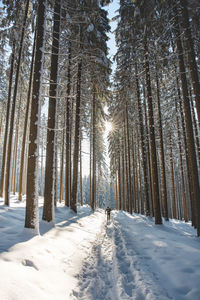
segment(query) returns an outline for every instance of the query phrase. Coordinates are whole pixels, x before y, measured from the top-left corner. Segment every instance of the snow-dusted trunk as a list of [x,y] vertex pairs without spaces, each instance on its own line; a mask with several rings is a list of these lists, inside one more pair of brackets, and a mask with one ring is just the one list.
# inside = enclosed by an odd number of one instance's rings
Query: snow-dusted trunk
[[162,120],[161,114],[160,99],[160,87],[159,83],[158,74],[157,61],[156,63],[156,87],[157,95],[158,115],[158,131],[160,148],[160,152],[161,168],[160,172],[161,182],[162,202],[163,211],[162,214],[164,217],[167,222],[168,220],[168,211],[167,192],[166,176],[165,165],[165,161],[164,148],[163,139]]
[[6,122],[4,135],[3,150],[3,155],[1,173],[1,184],[0,193],[0,197],[3,197],[4,186],[4,182],[5,178],[4,179],[5,174],[6,156],[6,152],[8,136],[9,122],[10,116],[11,98],[12,85],[13,77],[14,62],[15,50],[15,43],[13,43],[11,58],[10,70],[9,81],[8,98],[7,105],[6,118]]
[[181,136],[179,120],[178,113],[178,107],[177,103],[178,101],[176,97],[175,100],[176,118],[177,126],[178,140],[179,158],[181,170],[181,174],[182,190],[182,197],[184,212],[184,218],[185,222],[188,222],[188,211],[186,197],[185,181],[184,176],[183,158],[181,142]]
[[125,212],[126,207],[125,196],[125,142],[124,144],[123,142],[124,146],[122,150],[122,162],[121,160],[122,168],[122,208]]
[[190,103],[191,103],[192,117],[194,129],[194,135],[196,143],[196,150],[198,162],[198,166],[200,167],[200,139],[199,141],[200,137],[198,131],[198,124],[196,119],[195,112],[194,103],[192,98],[191,96]]
[[59,200],[60,204],[63,199],[63,179],[64,163],[64,146],[65,140],[64,135],[65,137],[64,130],[63,128],[62,143],[61,157],[60,162],[60,182],[59,187],[60,185],[59,192]]
[[14,147],[13,155],[12,172],[11,190],[13,193],[14,195],[16,191],[16,176],[17,166],[18,148],[18,143],[19,129],[20,113],[21,107],[22,95],[20,95],[20,99],[19,104],[17,116],[15,130]]
[[129,210],[132,215],[133,203],[132,190],[131,173],[131,165],[130,144],[129,127],[129,122],[128,111],[127,102],[126,105],[126,128],[127,144],[127,153],[128,169],[128,179],[129,185],[128,189],[129,199]]
[[183,103],[184,113],[185,117],[186,133],[188,144],[188,150],[189,162],[190,166],[189,167],[191,178],[191,186],[192,190],[191,191],[192,199],[191,199],[193,207],[193,217],[194,223],[197,228],[197,235],[200,236],[200,203],[199,198],[200,192],[198,176],[198,171],[195,147],[193,130],[191,113],[188,89],[185,65],[184,61],[183,50],[180,32],[179,26],[178,13],[176,8],[174,5],[174,16],[175,22],[174,29],[174,33],[176,40],[178,58],[180,75],[182,87]]
[[[183,137],[184,148],[186,164],[187,169],[186,174],[187,183],[188,193],[188,199],[189,200],[186,202],[191,204],[191,209],[193,210],[192,196],[191,193],[192,189],[192,185],[190,175],[190,167],[188,150],[186,134],[185,121],[185,119],[183,111],[183,103],[182,99],[181,94],[179,83],[178,76],[176,76],[176,84],[178,96],[178,101],[180,113],[181,119],[181,125]],[[191,221],[194,222],[194,219]],[[177,75],[177,72],[176,73]]]
[[28,127],[29,113],[30,109],[31,95],[32,79],[33,75],[33,70],[35,51],[35,46],[36,34],[35,34],[32,52],[32,56],[30,72],[29,79],[29,84],[27,97],[27,101],[25,117],[23,135],[21,149],[20,171],[19,178],[19,185],[18,200],[21,201],[22,199],[22,190],[23,180],[24,168],[25,152],[27,135]]
[[135,61],[135,78],[136,84],[137,100],[138,110],[139,120],[140,138],[141,136],[140,142],[141,140],[142,159],[142,166],[144,178],[144,194],[145,212],[148,217],[150,214],[149,196],[148,191],[148,171],[147,162],[146,151],[145,142],[143,125],[142,110],[140,93],[139,86],[138,73],[137,68],[137,64]]
[[49,222],[54,220],[54,195],[55,165],[55,140],[56,118],[56,110],[57,78],[58,68],[59,48],[60,28],[61,6],[61,0],[56,0],[54,8],[54,18],[52,47],[51,60],[50,79],[49,102],[48,114],[47,137],[46,157],[45,176],[44,197],[44,201],[43,214],[42,219]]
[[136,211],[136,180],[135,165],[136,165],[135,160],[135,146],[134,142],[133,133],[132,134],[132,163],[133,179],[133,209],[135,213]]
[[74,144],[73,163],[73,181],[72,186],[71,205],[70,204],[71,208],[74,212],[77,212],[77,196],[78,176],[78,167],[79,149],[79,145],[80,125],[80,115],[81,95],[81,81],[82,65],[82,61],[80,60],[78,64],[77,84],[77,88],[76,105],[76,110],[75,125]]
[[149,137],[148,139],[149,133],[148,120],[147,113],[146,96],[144,82],[143,84],[143,88],[144,104],[143,102],[144,109],[145,127],[145,137],[146,153],[147,157],[148,175],[148,182],[149,192],[148,190],[150,201],[150,215],[151,213],[153,217],[154,215],[154,208],[153,201],[152,184],[151,167],[150,147],[149,144]]
[[186,51],[188,55],[189,61],[189,66],[191,78],[193,80],[191,80],[195,97],[196,108],[198,117],[198,123],[200,128],[200,83],[198,74],[198,70],[195,56],[196,57],[194,49],[194,44],[191,33],[188,13],[187,4],[186,0],[180,0],[181,16],[182,26],[184,30],[185,39],[186,41],[185,45],[186,47]]
[[169,155],[170,163],[171,179],[171,193],[172,209],[172,218],[177,218],[176,199],[175,194],[175,190],[174,173],[174,165],[173,158],[172,141],[172,137],[170,133],[169,141],[170,151]]
[[124,138],[124,144],[125,160],[125,175],[126,181],[125,179],[126,193],[126,197],[127,211],[130,212],[131,212],[130,209],[130,202],[129,185],[129,178],[128,173],[129,175],[128,166],[128,161],[127,154],[128,156],[127,143],[126,126],[126,113],[125,115],[123,132]]
[[93,148],[92,155],[92,163],[93,161],[92,170],[92,195],[91,206],[93,210],[94,210],[96,203],[96,95],[95,86],[93,86],[93,94],[92,111],[92,150]]
[[83,205],[83,196],[82,181],[82,142],[81,133],[80,135],[80,202],[82,207]]
[[119,146],[118,157],[117,162],[118,160],[118,209],[121,210],[121,160],[120,157],[121,159],[120,151],[120,147],[122,146]]
[[68,61],[67,80],[67,85],[66,112],[66,147],[65,158],[66,163],[65,170],[65,205],[68,206],[69,206],[70,202],[71,188],[71,178],[70,174],[71,154],[70,146],[71,142],[70,137],[70,101],[71,81],[71,45],[69,45],[68,52]]
[[23,49],[24,39],[26,25],[27,15],[28,17],[29,0],[27,0],[26,6],[25,9],[24,18],[22,27],[21,36],[18,54],[17,65],[15,80],[15,82],[13,94],[13,100],[12,104],[10,121],[9,136],[7,150],[7,160],[6,167],[5,180],[5,184],[4,188],[5,188],[4,200],[6,205],[9,205],[10,199],[10,179],[12,154],[13,142],[14,123],[15,119],[15,110],[17,99],[18,86],[20,71],[22,53]]
[[31,111],[30,127],[29,142],[28,161],[27,174],[27,186],[26,193],[27,197],[26,202],[26,207],[25,228],[34,228],[38,234],[39,231],[39,223],[38,216],[39,218],[38,205],[38,142],[39,135],[38,128],[40,116],[40,110],[41,98],[42,86],[43,60],[44,52],[45,26],[46,4],[46,0],[39,0],[38,9],[38,13],[36,29],[36,51],[34,69],[32,96]]
[[155,224],[162,224],[162,221],[160,208],[159,189],[158,176],[157,161],[156,148],[155,137],[154,122],[152,97],[151,84],[150,74],[148,50],[146,38],[145,39],[144,43],[145,57],[145,69],[146,81],[147,89],[148,111],[149,124],[150,134],[150,141],[151,163],[152,185],[153,198],[154,210]]

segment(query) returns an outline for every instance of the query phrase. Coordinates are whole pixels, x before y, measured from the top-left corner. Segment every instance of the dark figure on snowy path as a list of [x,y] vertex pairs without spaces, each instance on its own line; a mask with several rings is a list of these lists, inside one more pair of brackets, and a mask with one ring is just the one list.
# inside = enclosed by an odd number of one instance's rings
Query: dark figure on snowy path
[[110,221],[110,218],[111,208],[107,207],[105,211],[105,212],[107,215],[107,221]]

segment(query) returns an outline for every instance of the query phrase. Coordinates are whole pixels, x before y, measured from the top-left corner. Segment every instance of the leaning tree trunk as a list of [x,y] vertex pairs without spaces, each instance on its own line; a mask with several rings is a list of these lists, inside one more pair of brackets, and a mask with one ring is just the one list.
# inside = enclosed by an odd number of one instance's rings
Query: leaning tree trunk
[[14,129],[15,111],[16,103],[17,99],[17,95],[19,78],[21,62],[24,40],[25,31],[27,16],[28,16],[29,0],[27,0],[24,16],[23,25],[21,33],[21,36],[19,49],[18,56],[16,73],[14,89],[13,95],[13,99],[11,112],[10,123],[9,135],[7,151],[7,161],[6,165],[5,184],[5,204],[9,206],[10,200],[10,177],[11,165],[10,163],[12,159],[12,153],[13,133]]
[[3,152],[2,166],[1,173],[1,182],[0,197],[3,197],[4,186],[4,182],[6,158],[6,153],[8,135],[9,123],[10,116],[11,98],[12,87],[13,75],[14,63],[15,47],[15,43],[13,43],[13,47],[12,51],[10,69],[9,81],[8,98],[7,104],[6,119],[5,131],[4,135]]
[[49,98],[48,121],[47,138],[46,157],[45,178],[44,195],[44,199],[43,214],[42,219],[49,222],[54,220],[54,179],[55,155],[55,140],[56,118],[56,104],[57,82],[58,63],[59,53],[59,48],[60,28],[61,6],[61,0],[55,0],[54,15],[53,37],[52,46],[51,60],[50,83]]
[[146,39],[144,44],[145,56],[145,70],[146,80],[147,90],[148,110],[149,123],[150,133],[150,141],[151,161],[152,185],[153,197],[154,210],[155,224],[162,224],[161,211],[160,211],[159,190],[158,176],[157,161],[156,148],[155,137],[154,124],[153,109],[152,96],[151,85],[150,74],[149,61],[147,44]]
[[183,50],[180,34],[178,15],[176,7],[174,5],[175,24],[174,29],[174,33],[176,40],[177,49],[180,75],[182,86],[183,104],[185,117],[186,131],[187,138],[188,142],[188,150],[190,169],[192,192],[192,200],[194,208],[194,223],[197,228],[197,235],[200,236],[200,204],[199,197],[200,193],[198,177],[198,171],[194,139],[193,131],[191,114],[189,97],[188,90],[185,65],[184,63]]
[[38,132],[38,128],[40,117],[41,88],[42,80],[42,73],[44,53],[43,52],[45,32],[45,26],[46,4],[46,0],[39,0],[38,9],[38,16],[36,28],[37,35],[36,36],[36,51],[34,69],[32,96],[31,113],[30,125],[29,144],[28,158],[27,177],[27,193],[25,227],[29,228],[33,228],[38,234],[39,230],[39,225],[38,194],[38,140],[39,136]]

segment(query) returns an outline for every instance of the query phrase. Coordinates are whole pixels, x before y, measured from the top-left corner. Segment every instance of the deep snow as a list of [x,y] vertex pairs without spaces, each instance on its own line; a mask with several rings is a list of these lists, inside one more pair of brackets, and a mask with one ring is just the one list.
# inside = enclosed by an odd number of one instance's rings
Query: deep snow
[[[154,225],[153,219],[138,215],[130,215],[124,212],[112,211],[112,221],[107,225],[104,211],[99,209],[94,214],[87,205],[78,209],[78,214],[76,215],[62,205],[56,208],[55,215],[55,225],[40,221],[40,236],[33,236],[30,230],[24,229],[25,203],[19,203],[16,196],[12,196],[11,207],[3,206],[3,198],[0,199],[0,300],[48,300],[52,299],[67,300],[124,300],[128,299],[147,300],[185,299],[200,300],[200,239],[196,237],[196,232],[190,224],[175,220],[171,220],[161,225]],[[40,199],[40,215],[42,211],[42,199]]]

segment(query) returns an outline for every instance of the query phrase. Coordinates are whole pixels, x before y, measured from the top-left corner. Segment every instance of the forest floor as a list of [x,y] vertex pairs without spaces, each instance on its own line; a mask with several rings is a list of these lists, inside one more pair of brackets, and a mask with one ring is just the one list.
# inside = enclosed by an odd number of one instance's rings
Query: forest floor
[[[154,225],[153,219],[144,216],[122,212],[112,211],[111,220],[108,224],[103,210],[97,209],[94,214],[87,205],[78,209],[77,216],[61,204],[55,210],[55,224],[40,221],[40,236],[33,236],[30,230],[24,229],[25,202],[19,203],[16,196],[12,196],[11,207],[3,206],[3,198],[0,199],[0,300],[56,300],[127,300],[131,299],[140,300],[165,300],[169,299],[180,300],[186,299],[193,300],[199,300],[200,290],[199,280],[200,276],[200,239],[196,237],[196,231],[192,228],[191,224],[176,220],[164,221],[162,225]],[[42,212],[42,197],[40,203],[40,219]]]

